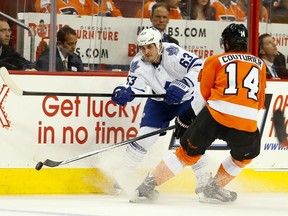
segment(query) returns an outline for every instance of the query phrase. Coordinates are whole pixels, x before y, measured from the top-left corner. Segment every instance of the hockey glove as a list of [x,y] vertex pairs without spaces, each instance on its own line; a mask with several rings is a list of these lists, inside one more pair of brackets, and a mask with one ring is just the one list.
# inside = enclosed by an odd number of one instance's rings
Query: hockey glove
[[172,82],[171,83],[169,86],[166,91],[166,103],[170,105],[171,104],[179,104],[182,100],[182,99],[187,92],[189,91],[189,87],[185,80],[176,80]]
[[125,88],[127,87],[121,86],[119,86],[114,89],[113,94],[114,94],[111,99],[117,104],[121,106],[123,106],[127,104],[127,102],[130,102],[135,98],[131,95],[135,93],[131,90],[131,87]]
[[196,117],[196,116],[191,106],[187,111],[176,117],[175,121],[175,125],[174,136],[176,139],[180,139],[184,134],[190,125]]

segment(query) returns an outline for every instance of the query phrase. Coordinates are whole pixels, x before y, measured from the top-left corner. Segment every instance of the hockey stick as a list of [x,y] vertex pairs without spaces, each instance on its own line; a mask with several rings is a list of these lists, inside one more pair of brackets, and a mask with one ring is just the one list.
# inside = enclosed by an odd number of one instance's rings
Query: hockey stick
[[[46,92],[30,91],[26,91],[19,88],[11,78],[6,68],[5,67],[1,67],[0,69],[0,73],[1,77],[3,80],[12,91],[15,94],[19,96],[24,96],[22,95],[29,96],[81,96],[86,97],[84,96],[97,97],[111,97],[115,95],[111,93],[86,93],[66,92]],[[166,94],[132,94],[133,97],[145,98],[149,97],[158,98],[165,98]]]
[[108,146],[108,147],[93,151],[77,156],[73,157],[72,158],[60,161],[55,161],[48,159],[47,159],[43,162],[38,162],[35,168],[36,170],[40,170],[43,166],[44,165],[50,167],[55,167],[66,164],[83,159],[97,154],[103,152],[129,144],[130,142],[134,142],[151,136],[159,134],[166,131],[171,130],[175,128],[175,125],[165,128],[161,129],[136,137],[110,146]]
[[272,120],[274,124],[275,130],[276,135],[279,142],[281,146],[286,147],[288,147],[288,143],[286,130],[285,123],[285,118],[283,113],[279,108],[278,110],[274,111]]

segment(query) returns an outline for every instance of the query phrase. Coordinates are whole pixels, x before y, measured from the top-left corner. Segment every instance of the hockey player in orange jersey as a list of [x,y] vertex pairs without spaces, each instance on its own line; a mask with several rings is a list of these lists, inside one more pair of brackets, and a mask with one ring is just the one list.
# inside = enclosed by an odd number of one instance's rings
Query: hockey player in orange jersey
[[[144,199],[154,199],[158,196],[155,187],[160,185],[176,175],[186,166],[190,166],[196,163],[206,150],[217,138],[225,141],[230,149],[230,156],[223,161],[219,167],[215,176],[210,178],[206,186],[196,188],[196,193],[198,194],[200,202],[215,203],[221,203],[234,202],[237,198],[237,193],[223,188],[238,175],[239,175],[243,168],[259,155],[260,151],[260,135],[257,126],[257,115],[259,110],[264,108],[264,104],[266,83],[266,68],[262,60],[257,57],[252,55],[247,52],[248,31],[243,24],[236,24],[232,23],[223,30],[222,37],[222,42],[225,52],[221,54],[208,57],[204,62],[203,67],[198,77],[199,81],[199,90],[192,102],[192,107],[186,115],[178,116],[176,120],[176,126],[179,131],[185,131],[180,140],[180,147],[177,148],[176,152],[163,159],[135,191],[135,196],[129,202],[138,202]],[[182,130],[189,126],[187,130]],[[193,117],[196,113],[197,117]]]

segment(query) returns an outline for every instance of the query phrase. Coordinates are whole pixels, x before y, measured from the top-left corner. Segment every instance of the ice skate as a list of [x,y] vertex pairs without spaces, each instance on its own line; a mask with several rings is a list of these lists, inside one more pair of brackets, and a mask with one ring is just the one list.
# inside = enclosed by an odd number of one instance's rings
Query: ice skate
[[[199,201],[201,202],[202,199],[204,199],[204,195],[203,192],[205,187],[207,186],[208,182],[212,181],[213,180],[212,175],[211,173],[205,172],[204,174],[197,177],[197,185],[195,191],[195,192],[198,196]],[[194,172],[195,172],[195,169],[193,169],[197,166],[199,166],[200,163],[199,163],[197,164],[196,165],[196,166],[192,167]]]
[[129,202],[134,203],[142,202],[145,201],[149,200],[153,201],[157,199],[159,195],[159,192],[156,190],[154,190],[155,186],[157,186],[156,182],[153,176],[148,175],[144,181],[135,191],[134,197],[130,199]]
[[208,183],[205,187],[201,186],[203,187],[196,188],[196,194],[198,195],[199,201],[199,202],[206,203],[223,203],[234,202],[237,198],[237,194],[236,192],[230,191],[221,187],[216,184],[213,178],[211,178]]

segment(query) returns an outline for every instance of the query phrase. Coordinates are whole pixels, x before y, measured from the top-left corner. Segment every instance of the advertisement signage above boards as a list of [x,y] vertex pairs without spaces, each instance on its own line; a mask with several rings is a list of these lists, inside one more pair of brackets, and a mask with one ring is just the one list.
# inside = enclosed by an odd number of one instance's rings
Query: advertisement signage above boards
[[[1,156],[0,168],[25,168],[34,167],[37,161],[45,159],[63,160],[132,138],[137,136],[145,99],[139,104],[131,104],[121,107],[112,102],[109,97],[47,96],[17,96],[0,80],[1,89],[0,96],[0,120],[2,127],[0,131],[0,138]],[[278,81],[267,81],[266,110],[262,110],[258,118],[258,124],[261,135],[261,153],[250,166],[257,169],[288,169],[287,156],[287,148],[282,148],[277,141],[271,118],[274,110],[281,108],[288,117],[288,82]],[[88,92],[111,93],[115,86],[125,82],[125,73],[116,77],[95,73],[90,73],[83,76],[79,73],[44,75],[35,73],[25,74],[14,74],[10,76],[19,87],[27,91],[54,92]],[[159,159],[166,155],[171,149],[169,145],[172,134],[171,130],[167,135],[161,137],[155,146],[160,149],[155,156],[155,160]],[[229,150],[222,149],[226,144],[220,141],[215,141],[212,148],[207,153],[212,155],[213,160],[220,162],[223,158],[223,154],[229,154]],[[97,157],[92,157],[69,164],[72,167],[89,167],[97,162],[102,154]]]
[[[136,38],[142,28],[147,28],[151,26],[150,19],[127,18],[101,17],[95,16],[57,15],[57,30],[64,25],[68,25],[76,30],[78,38],[76,53],[80,55],[84,63],[95,64],[129,65],[132,58],[137,53]],[[230,22],[183,20],[170,20],[167,30],[167,33],[179,41],[180,46],[187,50],[194,52],[201,58],[205,58],[209,56],[223,52],[220,46],[220,36],[223,30]],[[41,38],[50,38],[50,15],[39,13],[19,13],[17,17],[32,29],[35,37],[35,53]],[[272,24],[260,23],[259,29],[260,33],[271,33],[275,40],[278,48],[287,58],[288,52],[288,35],[286,29],[286,25],[283,29],[283,24]],[[24,56],[29,59],[30,53],[30,43],[24,43]],[[30,41],[30,33],[24,30],[24,41]],[[44,24],[40,24],[40,20],[44,20]]]

